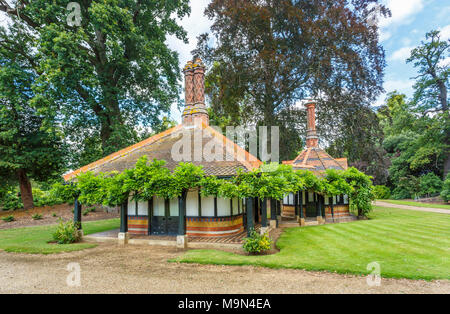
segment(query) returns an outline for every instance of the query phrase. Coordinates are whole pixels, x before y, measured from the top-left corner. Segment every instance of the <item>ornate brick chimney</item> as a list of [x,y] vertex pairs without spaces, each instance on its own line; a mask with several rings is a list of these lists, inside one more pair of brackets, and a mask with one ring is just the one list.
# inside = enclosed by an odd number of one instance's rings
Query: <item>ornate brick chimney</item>
[[186,106],[182,115],[182,121],[183,125],[192,125],[195,123],[199,123],[204,122],[207,126],[209,123],[209,116],[206,108],[205,101],[204,86],[205,66],[200,58],[196,58],[194,62],[188,61],[183,71],[185,76],[185,100]]
[[307,131],[306,142],[307,148],[317,148],[318,146],[318,138],[316,130],[315,115],[315,105],[316,107],[315,101],[311,100],[308,100],[305,105],[307,109]]

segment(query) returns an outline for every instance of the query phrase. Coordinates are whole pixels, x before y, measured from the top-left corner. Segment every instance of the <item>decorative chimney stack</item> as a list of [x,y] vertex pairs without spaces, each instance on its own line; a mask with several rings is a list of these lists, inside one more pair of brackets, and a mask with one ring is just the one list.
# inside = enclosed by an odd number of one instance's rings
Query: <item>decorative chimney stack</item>
[[186,106],[182,115],[182,123],[187,126],[203,122],[207,125],[209,124],[209,117],[205,103],[205,90],[204,86],[205,66],[200,58],[196,58],[194,62],[188,61],[183,71],[185,76],[185,100]]
[[315,116],[315,105],[316,107],[315,101],[311,100],[308,100],[305,105],[307,109],[307,131],[306,142],[307,148],[317,148],[318,146],[318,138],[316,129]]

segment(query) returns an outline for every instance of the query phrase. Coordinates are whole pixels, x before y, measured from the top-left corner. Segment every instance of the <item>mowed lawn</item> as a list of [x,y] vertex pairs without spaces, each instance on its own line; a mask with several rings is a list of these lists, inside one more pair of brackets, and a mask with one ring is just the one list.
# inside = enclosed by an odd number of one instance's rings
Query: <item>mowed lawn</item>
[[192,263],[228,265],[251,265],[275,268],[289,268],[355,274],[368,274],[372,272],[366,269],[369,263],[377,262],[381,265],[381,277],[420,279],[450,279],[450,215],[406,210],[400,209],[376,207],[371,215],[371,220],[347,223],[286,229],[277,242],[277,247],[281,250],[277,254],[265,256],[249,256],[214,250],[193,250],[173,261]]
[[446,209],[450,210],[450,205],[441,204],[427,203],[410,201],[396,200],[380,200],[378,201],[390,203],[392,204],[403,205],[411,206],[429,208],[435,208]]
[[[54,253],[75,251],[95,247],[97,244],[86,243],[64,244],[62,245],[49,243],[47,242],[52,241],[52,235],[57,226],[55,224],[50,226],[44,226],[28,227],[0,230],[0,249],[9,252],[17,252],[39,254],[49,254]],[[85,235],[119,228],[120,222],[118,218],[111,219],[85,222],[82,224],[84,233]]]

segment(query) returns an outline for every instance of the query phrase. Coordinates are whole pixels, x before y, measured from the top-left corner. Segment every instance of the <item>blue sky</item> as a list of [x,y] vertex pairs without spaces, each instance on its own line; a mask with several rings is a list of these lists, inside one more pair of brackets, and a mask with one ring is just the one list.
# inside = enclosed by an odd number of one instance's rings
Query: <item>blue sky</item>
[[[387,66],[385,70],[384,87],[387,93],[396,90],[403,93],[410,97],[413,92],[411,78],[415,76],[416,72],[411,64],[406,64],[406,60],[409,56],[411,49],[419,45],[421,41],[425,39],[425,34],[434,29],[442,30],[442,38],[450,38],[450,1],[444,0],[385,0],[381,1],[391,10],[392,18],[379,20],[381,43],[385,49]],[[180,66],[184,65],[191,57],[190,52],[195,48],[198,35],[209,30],[211,23],[203,14],[204,9],[211,0],[191,0],[192,14],[181,21],[188,34],[189,41],[187,45],[173,38],[169,39],[169,46],[180,53]],[[180,122],[180,111],[174,106],[171,111],[171,117]],[[382,94],[374,105],[383,104],[386,95]],[[450,63],[450,59],[445,61]]]

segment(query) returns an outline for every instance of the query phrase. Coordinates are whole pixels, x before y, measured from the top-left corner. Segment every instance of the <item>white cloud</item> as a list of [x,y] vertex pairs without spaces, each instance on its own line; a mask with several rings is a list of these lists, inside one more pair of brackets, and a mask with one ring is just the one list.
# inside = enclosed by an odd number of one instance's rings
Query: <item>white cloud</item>
[[448,57],[439,62],[439,65],[443,67],[448,66],[450,66],[450,57]]
[[389,26],[393,24],[407,24],[411,22],[414,15],[421,11],[424,7],[424,0],[385,0],[384,3],[391,11],[392,17],[380,20],[380,27],[384,28]]
[[390,39],[392,35],[391,33],[386,31],[382,29],[379,29],[379,34],[380,42],[386,41],[386,40]]
[[192,59],[191,51],[195,49],[197,44],[197,37],[201,34],[209,31],[210,27],[212,23],[208,18],[204,16],[204,11],[207,6],[211,0],[191,0],[190,3],[191,9],[191,13],[189,17],[186,17],[179,21],[179,25],[182,25],[187,32],[187,36],[189,41],[188,45],[172,36],[167,41],[169,47],[179,53],[180,65],[183,66],[187,61]]
[[[186,62],[192,59],[191,51],[195,49],[197,44],[197,37],[203,33],[208,32],[212,23],[208,18],[204,16],[204,11],[211,0],[190,0],[191,11],[191,15],[178,21],[179,25],[182,25],[186,32],[189,43],[187,44],[173,36],[169,37],[167,41],[168,46],[173,50],[179,53],[180,68],[184,66]],[[179,122],[181,121],[181,112],[174,103],[171,107],[170,114],[171,118]],[[184,98],[184,89],[180,95],[181,100]],[[182,83],[183,89],[185,85]]]
[[385,101],[388,93],[396,91],[400,93],[403,93],[409,96],[413,93],[413,89],[414,81],[412,80],[400,80],[402,79],[397,80],[393,79],[394,80],[389,80],[384,83],[383,86],[386,92],[384,94],[380,95],[376,101],[373,105],[376,106],[380,106],[385,104]]
[[410,57],[411,51],[415,47],[404,47],[395,51],[388,59],[390,61],[402,61],[406,62],[406,59]]
[[450,25],[448,25],[439,29],[440,31],[441,39],[446,40],[446,39],[450,39]]

